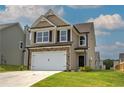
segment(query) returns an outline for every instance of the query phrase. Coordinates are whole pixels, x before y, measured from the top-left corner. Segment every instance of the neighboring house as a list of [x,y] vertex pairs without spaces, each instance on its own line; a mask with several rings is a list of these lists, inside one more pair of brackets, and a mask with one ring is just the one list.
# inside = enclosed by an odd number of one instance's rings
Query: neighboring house
[[24,33],[19,23],[11,23],[7,24],[0,24],[0,64],[4,64],[17,65],[23,64],[23,54],[24,44],[23,46],[24,42]]
[[119,60],[114,60],[113,63],[113,68],[115,71],[117,64],[118,66],[120,62],[119,61]]
[[95,67],[96,69],[100,69],[100,52],[95,52]]
[[26,60],[25,63],[26,64],[27,59],[28,61],[28,63],[27,64],[31,70],[76,70],[80,68],[78,67],[85,66],[90,66],[93,68],[95,68],[95,49],[96,43],[95,43],[94,24],[92,23],[83,23],[72,25],[57,15],[51,10],[49,10],[46,14],[41,16],[32,24],[31,28],[26,27],[26,40],[27,54],[25,58],[29,58],[24,60]]
[[119,56],[119,60],[121,62],[119,63],[124,62],[124,53],[120,53]]
[[114,63],[114,69],[117,70],[124,71],[124,53],[120,53],[119,56],[119,60],[116,60]]
[[103,64],[103,60],[100,60],[100,68],[101,70],[105,70],[106,68],[107,67]]

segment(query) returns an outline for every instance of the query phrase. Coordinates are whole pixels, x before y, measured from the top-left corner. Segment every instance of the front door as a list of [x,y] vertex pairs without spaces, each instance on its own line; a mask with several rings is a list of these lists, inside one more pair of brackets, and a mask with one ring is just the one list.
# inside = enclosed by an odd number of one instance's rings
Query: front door
[[79,56],[79,67],[84,67],[84,56]]

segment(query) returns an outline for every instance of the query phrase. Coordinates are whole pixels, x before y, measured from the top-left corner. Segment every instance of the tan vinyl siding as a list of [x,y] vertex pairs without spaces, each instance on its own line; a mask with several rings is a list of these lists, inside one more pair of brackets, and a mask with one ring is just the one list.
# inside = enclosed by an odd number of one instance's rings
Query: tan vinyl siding
[[73,30],[72,33],[72,41],[73,43],[71,49],[71,69],[73,70],[77,69],[78,65],[77,59],[77,55],[75,51],[75,48],[78,47],[78,34],[74,32],[76,31],[73,31],[76,29],[71,29]]
[[48,18],[47,19],[51,21],[51,22],[57,26],[63,25],[67,25],[67,24],[56,16],[54,15],[50,15],[46,17]]
[[53,26],[51,24],[46,21],[42,21],[38,23],[35,27],[44,28],[44,27],[48,27]]
[[[87,62],[89,65],[89,60],[90,60],[92,56],[92,63],[91,64],[94,69],[95,67],[95,40],[94,31],[92,30],[88,35],[89,39],[88,37],[88,44],[89,48],[88,49],[88,55],[87,59],[88,57],[88,62]],[[92,29],[93,29],[93,28],[92,27]]]

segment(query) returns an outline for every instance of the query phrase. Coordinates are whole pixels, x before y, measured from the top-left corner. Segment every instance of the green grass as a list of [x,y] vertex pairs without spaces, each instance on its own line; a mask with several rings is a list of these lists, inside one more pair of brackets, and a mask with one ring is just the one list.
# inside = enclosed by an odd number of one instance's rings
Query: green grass
[[[15,71],[20,71],[20,69],[21,65],[16,66],[18,65],[0,65],[0,72]],[[25,66],[23,70],[26,70],[26,68]]]
[[98,71],[94,72],[64,72],[58,73],[47,78],[31,86],[36,87],[107,87],[105,86],[114,87],[114,86],[119,87],[124,86],[124,73],[116,71]]

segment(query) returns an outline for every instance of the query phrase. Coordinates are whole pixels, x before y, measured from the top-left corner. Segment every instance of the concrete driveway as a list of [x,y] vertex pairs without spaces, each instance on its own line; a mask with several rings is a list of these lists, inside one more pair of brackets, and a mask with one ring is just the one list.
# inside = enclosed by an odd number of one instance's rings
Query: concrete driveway
[[8,72],[0,73],[0,87],[26,87],[30,86],[35,83],[47,77],[56,73],[58,73],[61,71],[15,71],[13,72]]

